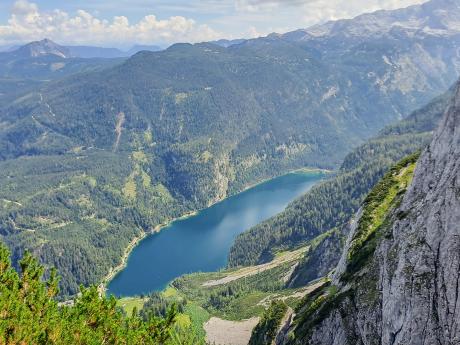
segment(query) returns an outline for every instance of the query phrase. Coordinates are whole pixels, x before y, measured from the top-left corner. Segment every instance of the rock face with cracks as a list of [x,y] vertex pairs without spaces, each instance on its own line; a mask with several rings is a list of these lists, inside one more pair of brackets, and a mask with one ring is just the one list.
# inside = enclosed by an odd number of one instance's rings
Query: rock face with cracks
[[[451,345],[460,344],[460,133],[460,84],[429,147],[421,154],[414,172],[412,181],[406,191],[400,190],[395,197],[394,202],[387,210],[382,223],[378,227],[374,236],[367,239],[358,250],[353,249],[359,236],[360,226],[365,216],[366,203],[351,224],[349,237],[343,254],[330,285],[310,295],[299,309],[287,342],[294,344],[343,345],[347,344],[418,345],[446,344]],[[354,255],[363,256],[363,251],[369,248],[373,240],[375,244],[366,260],[355,260]]]

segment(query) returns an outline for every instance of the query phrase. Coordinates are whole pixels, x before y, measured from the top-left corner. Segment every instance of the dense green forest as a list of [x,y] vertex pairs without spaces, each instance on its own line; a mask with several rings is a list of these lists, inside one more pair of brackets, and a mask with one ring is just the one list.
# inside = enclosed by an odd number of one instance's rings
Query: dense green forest
[[[395,162],[407,155],[423,148],[430,140],[431,134],[446,107],[447,102],[452,91],[449,91],[426,106],[410,115],[407,119],[384,129],[380,135],[357,148],[348,154],[336,176],[316,186],[312,190],[289,205],[285,211],[238,236],[229,255],[229,266],[252,265],[270,260],[276,250],[295,247],[311,240],[322,234],[330,236],[341,236],[336,231],[328,232],[344,225],[357,210],[367,194],[376,183]],[[305,269],[309,269],[309,261],[307,256]],[[311,280],[317,277],[306,274]],[[330,268],[335,267],[333,262]]]

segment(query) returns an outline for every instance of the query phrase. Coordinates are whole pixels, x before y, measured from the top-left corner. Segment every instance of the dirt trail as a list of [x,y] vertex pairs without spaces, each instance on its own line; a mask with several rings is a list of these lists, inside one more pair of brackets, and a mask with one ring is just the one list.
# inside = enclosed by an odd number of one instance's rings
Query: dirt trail
[[116,139],[115,144],[114,142],[113,152],[117,151],[119,144],[123,128],[123,125],[125,121],[125,113],[123,112],[119,112],[117,116],[117,122],[115,128],[115,132],[117,136]]
[[299,299],[299,300],[306,296],[306,295],[310,293],[321,286],[324,285],[325,281],[321,280],[305,287],[301,288],[297,290],[291,294],[287,295],[275,294],[268,296],[262,299],[258,304],[259,305],[264,306],[265,308],[269,307],[272,301],[285,301],[291,298]]
[[279,266],[285,263],[300,259],[306,251],[307,251],[308,247],[304,247],[295,251],[289,252],[280,256],[276,258],[272,261],[268,263],[255,266],[247,267],[238,270],[234,272],[229,273],[226,277],[216,280],[207,281],[201,285],[204,287],[209,287],[221,285],[246,277],[252,276],[271,269]]
[[248,345],[253,329],[259,322],[260,318],[256,317],[246,320],[240,321],[229,321],[213,317],[203,325],[206,332],[206,340],[208,344],[223,345]]

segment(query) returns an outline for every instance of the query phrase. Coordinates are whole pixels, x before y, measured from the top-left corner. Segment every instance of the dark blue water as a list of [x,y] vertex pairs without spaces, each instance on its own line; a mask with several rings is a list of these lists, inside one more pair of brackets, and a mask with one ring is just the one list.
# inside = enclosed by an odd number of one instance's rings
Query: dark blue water
[[258,185],[208,208],[189,218],[174,222],[159,233],[150,236],[143,240],[133,251],[128,260],[127,267],[112,280],[108,287],[108,293],[118,296],[132,296],[155,291],[163,290],[170,281],[184,274],[195,272],[206,272],[215,271],[225,266],[229,250],[236,236],[247,229],[280,212],[294,199],[304,193],[325,175],[318,173],[291,173]]

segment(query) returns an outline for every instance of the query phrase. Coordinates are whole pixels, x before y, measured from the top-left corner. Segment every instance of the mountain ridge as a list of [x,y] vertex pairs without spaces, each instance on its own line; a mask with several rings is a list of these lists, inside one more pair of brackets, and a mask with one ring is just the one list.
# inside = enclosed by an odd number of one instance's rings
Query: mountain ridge
[[33,41],[17,47],[10,47],[0,52],[3,53],[7,53],[22,58],[37,58],[51,55],[66,59],[73,58],[124,58],[129,57],[141,51],[158,51],[162,49],[161,47],[154,45],[134,45],[129,49],[125,51],[116,48],[79,45],[61,45],[47,38],[37,41]]
[[455,35],[460,32],[460,27],[458,24],[458,16],[460,12],[460,3],[456,0],[433,0],[420,4],[394,10],[381,10],[371,13],[367,13],[359,15],[351,19],[343,19],[329,22],[322,24],[317,24],[305,29],[298,30],[280,35],[287,39],[305,41],[323,38],[328,36],[349,37],[359,38],[364,36],[375,35],[380,36],[385,35],[396,29],[416,34]]
[[34,58],[52,55],[65,59],[69,58],[74,57],[71,53],[69,49],[63,46],[57,44],[46,38],[40,41],[35,41],[22,46],[16,50],[10,52],[10,54],[17,56],[21,58]]

